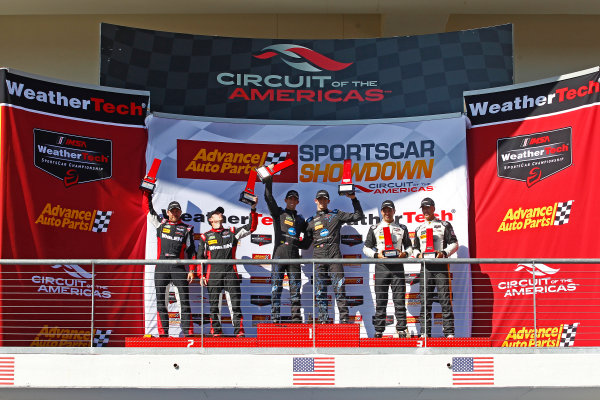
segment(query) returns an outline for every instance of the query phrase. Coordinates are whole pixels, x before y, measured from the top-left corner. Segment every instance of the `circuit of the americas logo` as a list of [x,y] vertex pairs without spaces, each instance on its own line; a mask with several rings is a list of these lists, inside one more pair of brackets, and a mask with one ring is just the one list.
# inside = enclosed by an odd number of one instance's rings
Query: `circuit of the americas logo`
[[572,165],[571,126],[560,129],[516,137],[497,139],[497,171],[498,177],[525,182],[528,188],[540,181],[565,169]]
[[260,54],[255,54],[254,57],[263,60],[278,57],[289,66],[297,70],[305,72],[339,71],[347,68],[354,63],[339,62],[309,48],[294,44],[275,44],[262,49]]
[[574,201],[570,200],[565,202],[558,202],[537,207],[525,208],[520,207],[516,209],[510,208],[507,211],[496,232],[505,232],[539,228],[563,225],[569,223],[572,208]]
[[63,181],[66,188],[77,184],[111,178],[112,174],[112,144],[110,140],[86,137],[43,130],[35,128],[34,133],[34,166]]

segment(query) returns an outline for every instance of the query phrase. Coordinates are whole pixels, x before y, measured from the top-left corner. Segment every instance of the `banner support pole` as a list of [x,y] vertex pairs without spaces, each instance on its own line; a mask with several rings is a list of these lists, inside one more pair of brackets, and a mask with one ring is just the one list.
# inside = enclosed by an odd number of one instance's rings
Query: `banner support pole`
[[424,317],[422,323],[421,330],[424,336],[424,346],[427,347],[427,342],[428,338],[427,331],[429,313],[427,310],[427,278],[426,265],[424,260],[422,266],[422,275],[420,283],[422,286],[424,296],[424,299],[421,299],[422,303],[422,307],[424,311],[423,315]]
[[532,263],[533,269],[532,267],[533,273],[533,294],[532,298],[533,302],[533,312],[534,332],[534,347],[538,347],[537,326],[537,321],[536,288],[536,273],[535,262],[533,259]]
[[314,260],[312,264],[313,276],[313,350],[316,351],[316,289],[317,283],[316,270]]
[[90,347],[93,347],[94,335],[94,330],[95,308],[95,294],[94,296],[95,288],[95,264],[92,260],[91,264],[92,284],[91,282],[92,287],[91,304],[91,318],[90,325],[91,323],[90,330]]

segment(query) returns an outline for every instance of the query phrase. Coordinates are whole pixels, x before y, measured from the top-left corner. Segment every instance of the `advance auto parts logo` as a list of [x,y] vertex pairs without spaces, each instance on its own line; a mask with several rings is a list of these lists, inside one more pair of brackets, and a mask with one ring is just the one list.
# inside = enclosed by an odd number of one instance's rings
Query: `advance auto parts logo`
[[112,292],[105,286],[96,285],[92,290],[92,275],[79,265],[65,265],[57,264],[50,267],[60,273],[59,275],[35,275],[31,277],[33,284],[37,286],[37,293],[57,294],[86,297],[91,297],[93,292],[95,298],[108,299],[112,297]]
[[509,138],[505,138],[497,140],[497,173],[499,177],[526,182],[528,188],[542,180],[572,165],[571,127],[557,130]]
[[84,231],[99,232],[103,233],[107,232],[110,221],[112,215],[112,211],[89,210],[82,210],[67,208],[57,204],[53,206],[51,203],[47,203],[37,218],[34,224],[39,224],[62,229],[67,229]]
[[550,327],[543,327],[536,329],[529,327],[511,328],[503,342],[501,347],[573,347],[579,322],[571,324],[562,324],[558,326]]
[[277,176],[277,182],[296,183],[298,179],[298,149],[296,145],[280,145],[197,141],[178,139],[177,144],[177,178],[212,180],[240,181],[247,182],[250,171],[263,165],[278,164],[289,158],[295,163],[281,171]]
[[35,128],[34,133],[34,166],[62,180],[66,188],[77,184],[111,178],[112,174],[112,144],[110,140],[86,137],[48,131]]
[[551,293],[559,293],[572,292],[576,291],[579,284],[575,283],[572,278],[560,278],[552,276],[559,272],[559,269],[555,269],[543,264],[520,264],[516,267],[515,272],[527,271],[531,274],[531,278],[505,280],[498,283],[497,287],[499,291],[504,293],[503,297],[514,297],[531,295],[535,292],[536,294]]
[[546,227],[566,224],[569,222],[572,206],[574,202],[572,199],[566,202],[558,202],[544,206],[524,209],[520,207],[517,209],[508,209],[504,217],[496,232],[505,232]]

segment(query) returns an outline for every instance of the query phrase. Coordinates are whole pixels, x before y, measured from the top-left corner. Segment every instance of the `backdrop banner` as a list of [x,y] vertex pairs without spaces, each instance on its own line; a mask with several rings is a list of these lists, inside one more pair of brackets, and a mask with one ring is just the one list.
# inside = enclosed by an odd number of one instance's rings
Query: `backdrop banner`
[[[332,196],[330,208],[352,212],[351,200],[337,195],[337,187],[342,178],[344,159],[352,158],[352,179],[365,214],[363,221],[341,228],[341,250],[344,258],[363,258],[362,250],[369,227],[380,220],[379,208],[385,199],[395,201],[397,221],[407,226],[414,238],[414,230],[423,219],[419,207],[423,197],[432,197],[436,202],[436,211],[442,219],[452,223],[459,241],[458,257],[468,257],[466,143],[465,139],[466,119],[459,113],[401,120],[346,121],[326,122],[227,120],[153,114],[148,119],[149,141],[146,159],[149,164],[155,157],[162,160],[154,202],[154,208],[165,216],[168,202],[178,200],[183,208],[183,219],[194,226],[196,234],[211,230],[205,214],[221,205],[225,210],[226,226],[238,226],[248,222],[249,207],[238,201],[240,193],[246,186],[250,170],[276,158],[281,161],[290,159],[295,163],[274,177],[274,196],[280,206],[284,206],[284,194],[291,189],[298,190],[300,197],[299,212],[306,218],[316,213],[314,198],[318,190],[327,189]],[[242,279],[242,305],[247,334],[254,335],[256,324],[270,321],[271,305],[271,266],[266,262],[260,265],[237,265]],[[362,336],[373,336],[374,295],[372,291],[374,265],[346,264],[345,269],[346,285],[352,320],[361,324]],[[258,181],[256,187],[260,217],[257,230],[249,237],[242,239],[236,255],[240,258],[268,260],[272,255],[273,225],[263,195],[263,184]],[[469,265],[452,265],[457,336],[469,336],[471,323],[471,282]],[[406,264],[409,330],[414,333],[420,306],[418,284],[409,285],[419,270],[419,264]],[[208,320],[209,298],[195,282],[191,290],[191,304],[196,333],[200,332],[199,322]],[[304,322],[312,321],[312,263],[302,266],[302,301]],[[147,269],[146,333],[157,334],[154,287],[152,283],[153,267]],[[156,230],[147,229],[147,258],[156,258]],[[282,320],[290,319],[289,291],[286,282],[282,299]],[[441,335],[441,310],[436,302],[434,309],[433,335]],[[387,335],[395,332],[392,302],[389,298]],[[225,334],[232,333],[227,307],[223,306]],[[330,301],[330,317],[334,315],[333,301]],[[329,299],[333,299],[333,291],[329,287]],[[302,257],[312,257],[309,250]],[[205,334],[210,327],[205,323]]]
[[[147,134],[143,126],[150,93],[68,83],[0,68],[0,169],[0,259],[120,259],[144,257],[145,221],[141,193],[137,188],[145,172],[144,152],[147,144]],[[3,346],[89,346],[124,345],[124,337],[143,334],[143,267],[124,265],[104,266],[56,264],[39,266],[23,265],[2,265],[0,278],[1,316],[1,338]]]
[[401,117],[438,114],[463,111],[462,91],[513,84],[513,30],[511,24],[454,32],[413,36],[365,39],[308,40],[239,38],[206,36],[156,31],[109,24],[101,24],[100,84],[151,91],[153,111],[200,116],[289,120],[339,120]]
[[[465,93],[465,101],[472,128],[468,133],[469,165],[472,195],[470,220],[475,232],[471,247],[473,256],[480,258],[508,257],[525,258],[594,258],[598,253],[592,214],[596,206],[600,190],[595,184],[600,176],[598,161],[593,155],[593,149],[600,148],[600,139],[595,128],[599,115],[600,74],[597,68],[556,78],[487,90]],[[495,346],[522,347],[597,346],[600,342],[596,321],[600,311],[600,303],[591,296],[600,286],[600,270],[597,265],[535,263],[531,264],[481,265],[474,270],[474,334],[487,336],[491,334]]]

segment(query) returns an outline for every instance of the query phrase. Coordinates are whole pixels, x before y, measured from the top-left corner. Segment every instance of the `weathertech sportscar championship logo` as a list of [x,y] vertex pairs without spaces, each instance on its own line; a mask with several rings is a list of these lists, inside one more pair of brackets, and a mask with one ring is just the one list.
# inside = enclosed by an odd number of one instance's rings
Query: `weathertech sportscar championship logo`
[[345,63],[336,61],[326,56],[306,47],[292,44],[277,44],[263,48],[261,54],[255,54],[254,57],[262,60],[277,57],[293,68],[301,71],[308,72],[335,71],[343,70],[354,63]]
[[199,141],[178,139],[177,144],[177,178],[237,181],[247,182],[249,173],[254,169],[264,165],[278,164],[289,158],[295,163],[281,171],[277,176],[277,182],[296,183],[298,179],[298,147],[294,145],[284,145],[237,143]]
[[251,234],[251,243],[256,244],[260,246],[273,243],[272,242],[272,235],[264,234]]
[[528,135],[499,139],[497,143],[497,172],[499,177],[526,182],[527,186],[530,187],[542,180],[567,168],[572,165],[571,136],[571,127]]
[[63,181],[66,188],[77,184],[111,178],[112,174],[112,144],[110,140],[86,137],[48,131],[40,129],[34,129],[34,165],[38,168]]
[[567,224],[569,222],[571,211],[574,201],[570,200],[566,202],[558,202],[544,206],[528,208],[524,209],[520,207],[516,209],[511,208],[507,210],[503,219],[498,227],[497,232],[505,232],[529,229],[548,227]]

